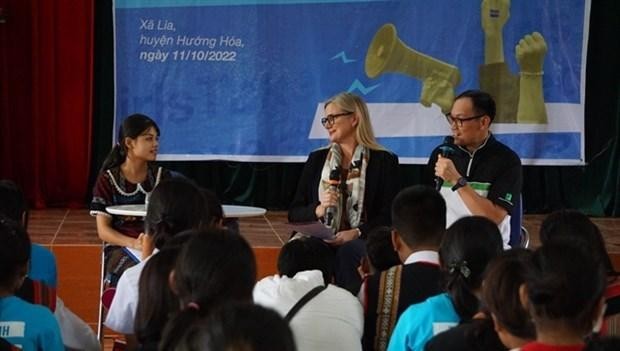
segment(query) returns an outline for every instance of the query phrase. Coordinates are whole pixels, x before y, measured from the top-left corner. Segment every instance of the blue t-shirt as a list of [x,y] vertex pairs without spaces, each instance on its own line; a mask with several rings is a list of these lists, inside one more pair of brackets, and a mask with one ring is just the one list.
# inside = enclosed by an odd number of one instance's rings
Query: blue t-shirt
[[0,298],[0,336],[12,344],[20,347],[25,351],[31,351],[43,350],[50,351],[65,351],[59,326],[53,314],[46,307],[31,304],[26,302],[15,296]]
[[398,320],[390,339],[387,351],[413,350],[418,351],[423,351],[425,343],[433,337],[433,336],[458,324],[460,319],[448,294],[444,293],[429,298],[423,302],[413,305],[406,309]]
[[53,287],[57,287],[57,269],[55,256],[53,254],[49,249],[37,244],[31,244],[31,257],[28,274],[29,278],[42,282],[48,286]]

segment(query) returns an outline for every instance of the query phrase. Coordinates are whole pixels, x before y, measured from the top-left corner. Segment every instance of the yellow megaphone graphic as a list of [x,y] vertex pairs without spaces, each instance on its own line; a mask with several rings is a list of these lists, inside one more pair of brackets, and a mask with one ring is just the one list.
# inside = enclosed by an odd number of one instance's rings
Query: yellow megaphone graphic
[[380,28],[375,35],[368,49],[365,62],[365,70],[368,77],[375,78],[386,72],[401,73],[414,77],[422,81],[423,85],[420,100],[421,104],[426,107],[430,107],[433,102],[440,106],[443,113],[449,113],[454,97],[454,88],[460,83],[460,74],[458,68],[454,66],[419,52],[409,47],[398,38],[395,26],[388,22]]

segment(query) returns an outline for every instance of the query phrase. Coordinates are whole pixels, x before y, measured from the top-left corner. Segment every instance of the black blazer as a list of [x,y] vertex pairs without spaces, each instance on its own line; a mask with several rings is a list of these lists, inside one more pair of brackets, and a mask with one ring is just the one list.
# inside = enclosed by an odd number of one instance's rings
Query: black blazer
[[[370,157],[366,171],[364,205],[362,216],[362,222],[359,227],[364,239],[369,231],[376,226],[391,226],[391,202],[400,189],[400,178],[398,157],[389,151],[377,150],[370,150]],[[288,217],[289,222],[308,222],[318,220],[315,214],[315,209],[319,205],[318,190],[321,174],[329,149],[323,148],[313,151],[308,157],[299,182],[294,199],[289,208]]]

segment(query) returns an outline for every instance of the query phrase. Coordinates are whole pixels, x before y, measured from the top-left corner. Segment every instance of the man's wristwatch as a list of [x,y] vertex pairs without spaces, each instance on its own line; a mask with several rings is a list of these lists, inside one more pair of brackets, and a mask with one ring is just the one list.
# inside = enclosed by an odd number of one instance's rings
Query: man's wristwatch
[[466,186],[468,183],[466,178],[464,177],[460,177],[457,181],[455,185],[451,188],[453,192],[454,191],[455,191],[462,187]]

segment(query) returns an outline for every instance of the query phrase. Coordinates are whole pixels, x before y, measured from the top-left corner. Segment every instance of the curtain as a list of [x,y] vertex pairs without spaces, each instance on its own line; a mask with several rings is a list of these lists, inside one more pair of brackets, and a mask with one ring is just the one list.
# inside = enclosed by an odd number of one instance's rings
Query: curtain
[[92,1],[80,1],[62,0],[48,1],[0,0],[4,21],[0,21],[0,43],[0,177],[15,180],[25,192],[30,203],[36,208],[55,206],[83,207],[88,191],[92,110],[93,34],[94,9]]

